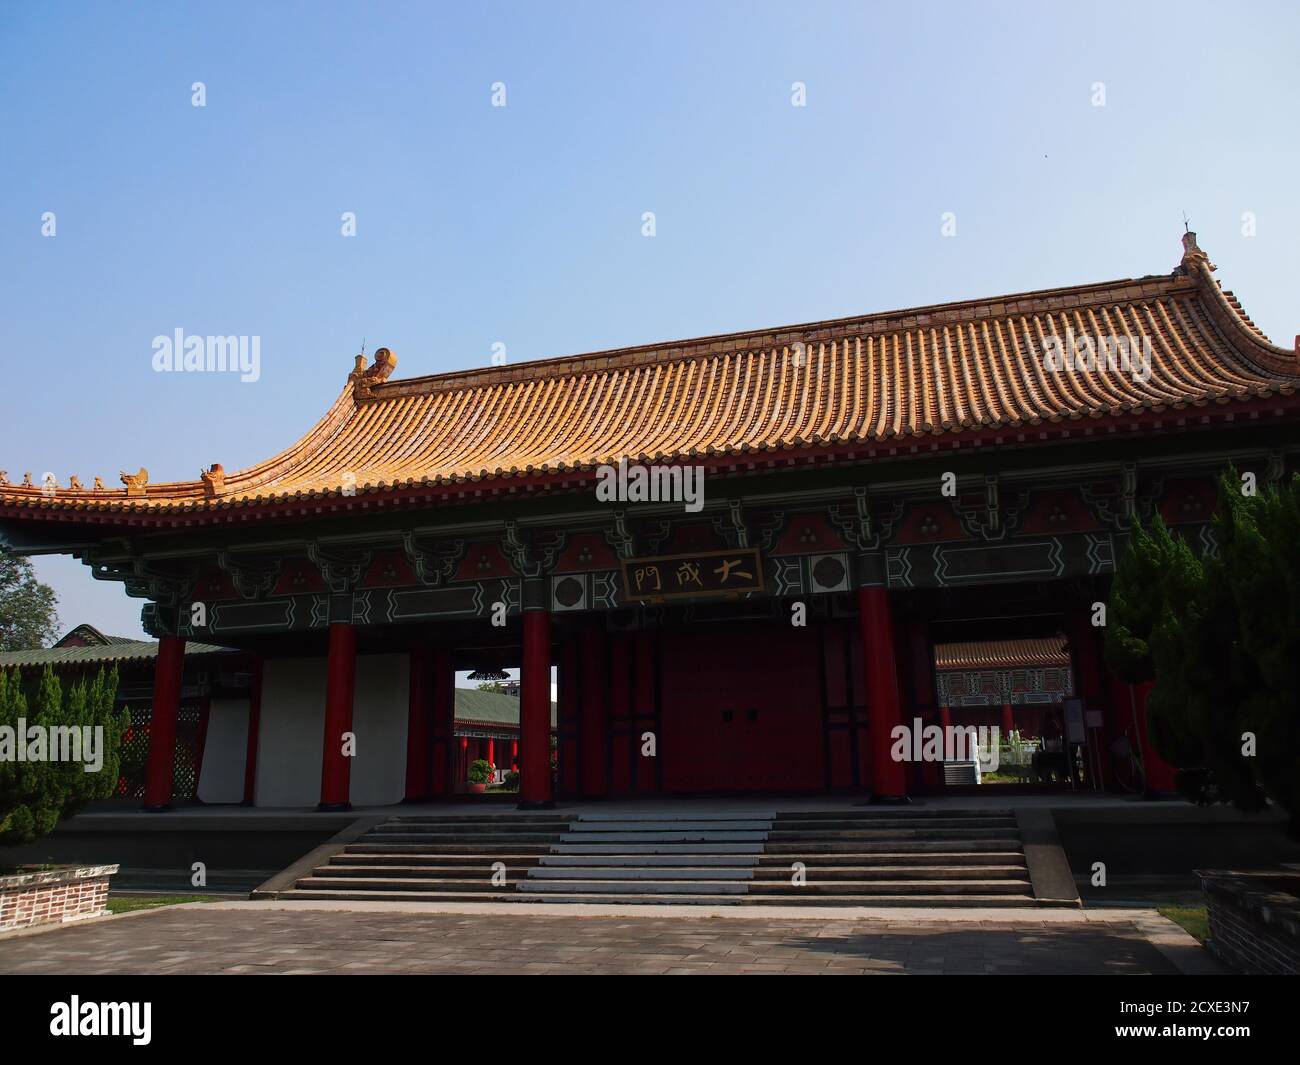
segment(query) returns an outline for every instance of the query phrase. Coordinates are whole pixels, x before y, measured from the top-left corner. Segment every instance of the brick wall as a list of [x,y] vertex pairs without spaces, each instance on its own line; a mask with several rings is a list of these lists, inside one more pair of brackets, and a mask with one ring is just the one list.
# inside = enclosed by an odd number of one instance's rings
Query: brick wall
[[118,865],[107,866],[73,867],[37,872],[0,876],[0,930],[9,930],[49,923],[61,923],[99,916],[105,913],[110,876],[118,870]]
[[1300,899],[1277,889],[1279,874],[1248,874],[1216,872],[1200,874],[1207,903],[1210,929],[1210,947],[1221,959],[1234,968],[1249,974],[1300,975]]

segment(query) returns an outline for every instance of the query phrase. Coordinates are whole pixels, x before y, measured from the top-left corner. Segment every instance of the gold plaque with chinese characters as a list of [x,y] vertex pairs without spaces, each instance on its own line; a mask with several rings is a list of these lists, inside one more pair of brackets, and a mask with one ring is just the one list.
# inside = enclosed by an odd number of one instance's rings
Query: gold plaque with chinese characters
[[621,560],[624,602],[650,601],[707,596],[730,596],[763,591],[763,576],[761,562],[757,548],[740,548],[735,550],[700,552],[678,555],[627,559]]

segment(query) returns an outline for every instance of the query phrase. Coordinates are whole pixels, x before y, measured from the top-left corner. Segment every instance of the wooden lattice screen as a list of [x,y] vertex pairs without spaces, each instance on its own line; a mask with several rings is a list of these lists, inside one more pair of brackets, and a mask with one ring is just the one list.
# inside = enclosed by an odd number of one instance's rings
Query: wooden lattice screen
[[[199,746],[201,719],[201,707],[197,700],[181,703],[178,715],[174,762],[173,798],[177,801],[193,800],[197,795]],[[117,795],[134,798],[144,798],[145,771],[149,746],[149,725],[152,708],[147,704],[133,704],[129,706],[132,724],[123,735]]]

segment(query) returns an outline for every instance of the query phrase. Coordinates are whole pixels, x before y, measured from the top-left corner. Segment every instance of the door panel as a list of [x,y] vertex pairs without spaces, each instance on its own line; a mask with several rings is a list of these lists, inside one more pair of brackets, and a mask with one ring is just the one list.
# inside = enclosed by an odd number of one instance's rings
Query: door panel
[[706,628],[662,633],[662,735],[661,742],[665,790],[691,792],[820,789],[824,786],[821,694],[815,634],[807,629],[776,629],[752,625],[732,629]]

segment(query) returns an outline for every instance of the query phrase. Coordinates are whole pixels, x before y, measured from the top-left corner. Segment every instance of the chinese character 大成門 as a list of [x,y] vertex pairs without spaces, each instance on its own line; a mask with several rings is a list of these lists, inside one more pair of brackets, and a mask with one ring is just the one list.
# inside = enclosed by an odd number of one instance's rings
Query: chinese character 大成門
[[699,587],[704,587],[700,575],[700,565],[687,561],[683,561],[676,570],[677,583],[679,587],[692,583]]
[[732,574],[734,569],[736,576],[747,579],[752,580],[753,576],[751,572],[744,570],[736,569],[741,565],[743,560],[737,560],[732,561],[726,559],[717,567],[712,571],[719,575],[720,583],[725,584]]
[[637,592],[652,591],[658,592],[662,590],[662,583],[659,568],[656,564],[636,568],[634,576]]

